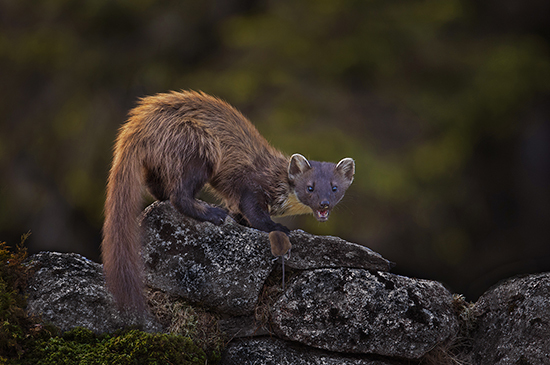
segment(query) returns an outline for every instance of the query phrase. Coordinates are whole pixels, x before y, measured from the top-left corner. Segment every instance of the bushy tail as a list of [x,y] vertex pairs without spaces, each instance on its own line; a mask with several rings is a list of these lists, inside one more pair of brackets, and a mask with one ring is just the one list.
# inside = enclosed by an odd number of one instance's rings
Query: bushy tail
[[142,313],[145,309],[145,302],[143,290],[143,266],[140,254],[140,237],[137,219],[142,201],[141,180],[141,165],[137,154],[119,140],[117,144],[117,148],[108,181],[105,208],[105,220],[103,230],[102,255],[107,286],[113,295],[119,308],[125,310]]

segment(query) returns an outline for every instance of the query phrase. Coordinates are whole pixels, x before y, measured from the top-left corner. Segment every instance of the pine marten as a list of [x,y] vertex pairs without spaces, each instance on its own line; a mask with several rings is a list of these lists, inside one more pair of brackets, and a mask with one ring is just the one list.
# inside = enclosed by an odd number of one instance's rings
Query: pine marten
[[[277,231],[289,233],[288,228],[272,221],[271,217],[312,213],[318,221],[326,221],[332,208],[340,201],[353,180],[355,165],[352,158],[344,158],[338,163],[310,161],[300,154],[294,154],[289,158],[271,146],[240,112],[222,100],[200,92],[183,91],[158,94],[141,99],[137,107],[130,111],[128,121],[121,127],[115,144],[113,161],[108,180],[103,232],[102,255],[107,284],[120,309],[141,312],[145,309],[143,289],[139,231],[137,220],[142,204],[142,185],[146,185],[151,194],[160,201],[169,200],[178,211],[190,217],[219,225],[223,223],[228,213],[245,221],[252,227],[266,232]],[[194,198],[207,183],[223,201],[226,209],[210,206]]]

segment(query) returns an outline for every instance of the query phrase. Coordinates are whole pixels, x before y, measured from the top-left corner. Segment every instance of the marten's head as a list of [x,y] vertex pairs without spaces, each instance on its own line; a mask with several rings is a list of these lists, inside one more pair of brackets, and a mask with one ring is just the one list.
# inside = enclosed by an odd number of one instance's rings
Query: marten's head
[[346,191],[353,181],[355,170],[355,164],[353,159],[349,158],[345,158],[336,164],[328,162],[309,161],[303,156],[299,154],[294,154],[291,157],[288,169],[288,174],[291,187],[294,191],[298,199],[301,203],[310,207],[316,219],[321,222],[328,220],[331,209],[342,199]]

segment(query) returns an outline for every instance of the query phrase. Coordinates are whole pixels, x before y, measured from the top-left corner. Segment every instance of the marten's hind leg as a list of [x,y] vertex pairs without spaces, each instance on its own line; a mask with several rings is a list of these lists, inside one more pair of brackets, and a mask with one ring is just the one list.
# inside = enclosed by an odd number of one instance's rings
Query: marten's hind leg
[[185,170],[181,172],[178,180],[174,187],[170,197],[171,202],[177,210],[183,214],[201,221],[208,221],[218,225],[222,224],[227,216],[227,212],[220,208],[210,206],[200,201],[195,198],[201,189],[209,180],[212,175],[213,171],[211,164],[205,162],[203,158],[198,157],[187,161]]
[[153,169],[146,169],[145,176],[145,182],[147,187],[149,191],[153,196],[156,200],[163,201],[169,200],[170,196],[166,190],[166,183],[161,179],[161,174]]

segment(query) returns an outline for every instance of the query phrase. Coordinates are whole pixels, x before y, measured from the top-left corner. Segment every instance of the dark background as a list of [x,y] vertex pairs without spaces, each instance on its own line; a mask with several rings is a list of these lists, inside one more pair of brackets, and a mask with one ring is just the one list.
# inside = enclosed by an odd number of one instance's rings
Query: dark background
[[33,231],[27,243],[30,251],[49,250],[76,252],[99,261],[104,191],[116,131],[139,97],[169,90],[194,89],[223,97],[249,117],[268,140],[287,154],[299,152],[312,159],[334,161],[351,155],[357,163],[356,180],[328,223],[319,224],[311,216],[292,218],[284,223],[313,233],[336,235],[370,247],[397,263],[396,273],[442,281],[454,292],[463,293],[472,302],[492,284],[512,275],[550,270],[550,3],[546,0],[424,0],[306,0],[157,1],[153,0],[0,0],[0,240],[15,246],[23,232]]

